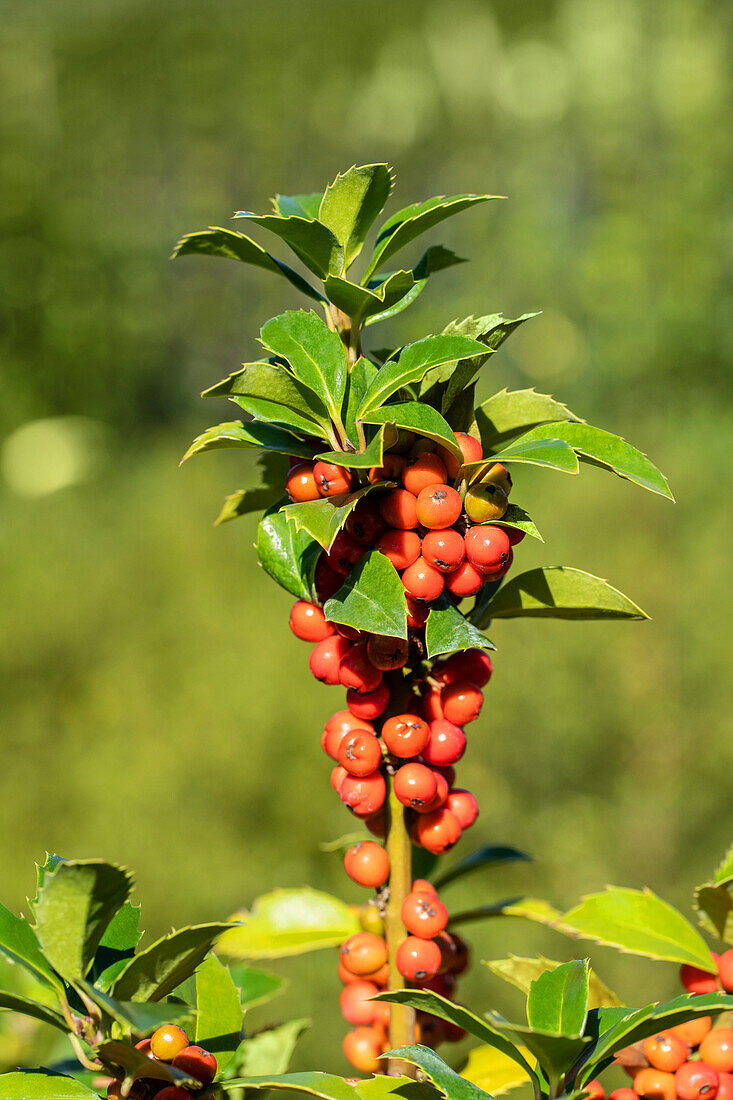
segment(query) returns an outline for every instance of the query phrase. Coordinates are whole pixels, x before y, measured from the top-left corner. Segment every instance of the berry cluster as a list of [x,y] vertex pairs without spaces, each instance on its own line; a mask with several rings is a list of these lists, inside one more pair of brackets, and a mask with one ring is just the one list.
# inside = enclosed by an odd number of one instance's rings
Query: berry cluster
[[[210,1085],[216,1075],[217,1063],[213,1054],[198,1045],[191,1045],[187,1033],[177,1025],[164,1025],[157,1029],[151,1037],[136,1044],[137,1048],[153,1060],[169,1064],[201,1082],[202,1089]],[[130,1095],[141,1100],[153,1097],[157,1100],[191,1100],[195,1096],[202,1100],[209,1100],[198,1091],[194,1092],[176,1085],[169,1085],[151,1078],[136,1082]],[[107,1097],[116,1100],[121,1096],[119,1081],[114,1081],[108,1086]]]
[[[495,464],[471,487],[465,484],[461,462],[446,449],[402,432],[398,451],[385,454],[382,466],[368,471],[369,483],[398,482],[398,487],[373,492],[359,501],[329,551],[320,555],[315,574],[316,595],[322,604],[340,588],[347,574],[370,548],[380,551],[393,563],[405,587],[408,628],[407,640],[371,634],[327,621],[319,604],[299,600],[292,609],[289,626],[296,636],[314,644],[309,663],[314,677],[327,684],[345,686],[347,709],[336,712],[325,725],[321,747],[335,762],[331,783],[347,807],[379,838],[385,838],[388,783],[404,808],[413,843],[438,856],[450,849],[478,817],[478,804],[472,793],[455,785],[455,766],[467,747],[464,727],[479,716],[493,664],[483,649],[462,650],[431,664],[425,661],[424,629],[431,603],[445,594],[454,602],[477,594],[485,583],[500,580],[512,565],[514,546],[524,537],[523,531],[496,524],[506,514],[512,479],[503,464]],[[342,945],[339,972],[345,984],[341,999],[343,1015],[356,1028],[345,1038],[344,1051],[353,1065],[364,1072],[375,1072],[385,1045],[390,1006],[367,999],[387,983],[387,947],[381,933],[363,930]],[[430,884],[420,880],[404,900],[401,916],[407,935],[397,951],[396,966],[404,981],[450,994],[467,960],[465,944],[445,930],[449,915]],[[335,464],[298,462],[291,466],[285,486],[293,502],[345,494],[355,485],[352,472]],[[386,849],[375,841],[364,841],[345,853],[345,871],[356,883],[378,891],[377,904],[383,909],[389,888],[390,866]],[[420,1022],[422,1041],[433,1046],[456,1031],[431,1017]],[[472,436],[455,433],[465,463],[481,461],[481,445]]]

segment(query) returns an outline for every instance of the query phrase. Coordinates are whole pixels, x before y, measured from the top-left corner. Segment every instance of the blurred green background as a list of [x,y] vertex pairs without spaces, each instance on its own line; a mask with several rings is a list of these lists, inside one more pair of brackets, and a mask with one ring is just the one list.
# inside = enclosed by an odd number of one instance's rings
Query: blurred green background
[[[491,190],[510,199],[467,213],[432,236],[474,261],[438,276],[413,310],[374,332],[374,345],[407,342],[471,312],[543,310],[486,369],[485,389],[532,386],[558,395],[578,413],[637,442],[669,474],[677,507],[587,467],[578,478],[529,472],[516,479],[515,498],[533,511],[547,545],[520,547],[518,567],[565,562],[608,577],[652,614],[649,624],[500,623],[495,626],[496,673],[460,773],[483,807],[470,841],[514,842],[535,854],[537,864],[476,875],[445,895],[453,906],[528,891],[562,904],[608,883],[650,886],[689,911],[690,887],[708,874],[731,838],[731,461],[731,42],[732,6],[695,0],[394,0],[390,3],[272,0],[262,6],[224,0],[3,0],[0,4],[0,249],[2,684],[2,900],[17,909],[33,887],[32,861],[50,851],[113,858],[135,867],[148,930],[221,917],[276,885],[312,884],[358,899],[336,856],[317,846],[354,826],[330,790],[318,735],[340,697],[308,676],[307,651],[286,629],[290,600],[256,567],[251,519],[211,529],[223,495],[248,483],[250,459],[235,453],[208,455],[179,470],[177,461],[194,433],[229,415],[225,404],[200,404],[197,393],[255,355],[258,328],[271,313],[306,304],[285,282],[232,263],[195,258],[168,265],[170,249],[181,233],[225,222],[236,208],[264,209],[270,194],[316,190],[349,164],[388,159],[397,169],[399,206],[438,193]],[[311,1014],[316,1024],[296,1062],[342,1070],[334,958],[320,953],[276,968],[294,978],[288,995],[259,1015]],[[564,959],[572,949],[558,937],[506,920],[474,929],[477,957],[542,951]],[[675,971],[598,951],[598,968],[633,1004],[674,991]],[[511,1006],[499,982],[483,971],[461,987],[479,1005]]]

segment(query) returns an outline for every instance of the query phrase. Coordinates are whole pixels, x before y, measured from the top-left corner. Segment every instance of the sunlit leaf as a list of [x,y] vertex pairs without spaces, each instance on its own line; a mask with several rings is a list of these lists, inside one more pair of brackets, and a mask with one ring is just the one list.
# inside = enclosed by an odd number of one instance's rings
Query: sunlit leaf
[[226,932],[219,941],[217,950],[226,956],[239,959],[278,958],[338,945],[360,929],[358,920],[350,906],[335,897],[307,887],[296,889],[281,889],[262,896],[255,901],[250,910],[240,910],[233,919],[245,922]]
[[472,621],[479,627],[494,618],[537,617],[578,620],[593,619],[647,619],[647,615],[627,597],[600,578],[570,567],[554,566],[534,569],[519,575],[504,584],[495,594],[480,618],[472,616]]

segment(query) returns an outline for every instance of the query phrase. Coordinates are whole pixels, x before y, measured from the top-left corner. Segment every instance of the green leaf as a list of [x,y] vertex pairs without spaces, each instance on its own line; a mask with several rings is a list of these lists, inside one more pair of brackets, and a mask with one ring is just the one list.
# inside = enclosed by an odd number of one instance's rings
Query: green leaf
[[45,986],[56,991],[62,989],[62,984],[42,950],[35,932],[23,917],[16,915],[0,903],[0,952],[12,962],[20,965]]
[[281,405],[296,413],[312,434],[322,434],[323,427],[329,423],[326,407],[315,394],[296,380],[281,365],[260,361],[246,364],[239,370],[202,393],[202,398],[215,396],[264,399],[277,405]]
[[134,906],[127,900],[111,920],[102,937],[89,974],[89,980],[102,989],[108,989],[131,957],[143,933],[139,930],[140,906]]
[[356,414],[369,387],[372,383],[378,372],[377,366],[362,355],[353,366],[349,374],[344,404],[344,424],[348,438],[355,447],[361,447],[356,420]]
[[304,217],[309,220],[315,220],[318,216],[319,207],[323,196],[322,192],[291,196],[277,195],[271,200],[275,213],[283,217],[298,216]]
[[311,1021],[307,1019],[296,1019],[261,1031],[243,1040],[236,1051],[237,1074],[245,1076],[255,1076],[286,1073],[296,1044],[301,1035],[310,1027]]
[[187,978],[195,972],[219,937],[232,926],[228,923],[209,923],[185,928],[168,934],[135,955],[118,977],[112,989],[113,996],[118,1000],[147,1001],[159,1001],[170,994]]
[[188,1023],[192,1016],[192,1008],[187,1004],[174,1005],[168,1002],[163,1004],[127,1001],[120,1001],[88,982],[78,979],[74,984],[83,991],[89,999],[101,1009],[109,1019],[115,1021],[125,1036],[129,1037],[131,1033],[141,1036],[152,1034],[157,1028],[166,1023]]
[[414,204],[402,209],[386,221],[380,229],[370,263],[363,279],[365,285],[373,275],[389,258],[415,238],[446,219],[472,206],[501,196],[477,195],[458,195],[449,198],[439,196],[423,202]]
[[[529,991],[531,983],[545,971],[553,970],[562,965],[559,961],[540,956],[531,958],[518,956],[511,954],[508,958],[499,960],[482,960],[482,964],[495,974],[514,986],[526,995]],[[589,1009],[612,1007],[619,1007],[623,1004],[616,994],[605,985],[592,969],[589,973]]]
[[21,995],[0,990],[0,1008],[33,1018],[48,1024],[65,1033],[69,1032],[70,1028],[62,1015],[51,1007]]
[[[454,323],[446,327],[446,333],[458,332],[478,340],[487,347],[484,355],[458,362],[448,378],[444,390],[441,395],[441,411],[446,415],[450,412],[471,380],[476,376],[491,354],[495,353],[512,332],[525,322],[538,314],[528,313],[514,319],[505,318],[500,314],[492,315],[477,319],[472,318],[460,323]],[[425,395],[425,399],[429,400],[431,395]]]
[[196,1079],[166,1063],[150,1059],[147,1054],[137,1049],[128,1042],[120,1040],[112,1040],[101,1044],[94,1052],[106,1066],[118,1068],[124,1072],[126,1081],[133,1082],[140,1079],[149,1079],[177,1084],[178,1086],[200,1089],[200,1083]]
[[278,429],[284,429],[299,436],[314,436],[324,440],[328,437],[326,430],[300,414],[280,404],[261,398],[236,396],[229,399],[251,417],[255,421],[263,425],[270,425]]
[[419,1067],[430,1081],[447,1100],[487,1100],[488,1094],[449,1067],[437,1053],[429,1047],[421,1045],[412,1045],[397,1048],[389,1053],[389,1058],[399,1058]]
[[566,406],[548,395],[539,394],[533,388],[514,391],[503,390],[496,393],[476,410],[476,425],[485,451],[492,450],[539,424],[562,421],[581,421]]
[[316,1071],[269,1076],[245,1077],[220,1082],[221,1088],[227,1091],[237,1088],[257,1090],[282,1089],[289,1091],[300,1092],[327,1100],[359,1100],[359,1095],[356,1089],[341,1077]]
[[482,353],[486,350],[474,340],[461,336],[452,336],[442,334],[427,337],[403,348],[397,361],[391,360],[385,363],[370,386],[357,413],[357,418],[363,419],[366,415],[384,404],[390,396],[405,386],[418,381],[433,367],[448,361]]
[[76,1079],[47,1070],[37,1069],[35,1070],[21,1070],[0,1074],[0,1094],[4,1100],[98,1100],[98,1094]]
[[349,469],[368,469],[381,466],[383,462],[383,455],[385,444],[385,429],[380,429],[368,443],[364,450],[356,452],[325,452],[316,456],[318,460],[330,463],[335,463]]
[[523,918],[567,934],[571,934],[572,930],[563,924],[563,917],[562,913],[545,900],[536,898],[524,897],[525,898],[514,899],[502,905],[502,913],[506,916]]
[[336,537],[360,499],[375,489],[382,489],[394,483],[380,482],[374,485],[369,485],[352,492],[331,497],[326,497],[316,500],[286,505],[283,509],[283,513],[294,527],[309,534],[326,550],[330,549]]
[[348,374],[348,365],[345,348],[338,334],[330,330],[324,321],[313,312],[297,311],[288,311],[268,321],[261,330],[261,339],[264,346],[288,362],[293,374],[298,381],[318,396],[336,425],[340,424],[341,412]]
[[323,194],[318,213],[318,220],[329,228],[339,243],[343,246],[344,258],[344,268],[348,268],[361,251],[367,233],[389,198],[394,182],[392,173],[386,164],[373,164],[352,168],[336,177]]
[[733,846],[731,846],[721,863],[716,870],[713,879],[714,884],[724,884],[733,879]]
[[289,432],[277,426],[252,422],[232,421],[213,426],[196,438],[180,461],[179,466],[195,454],[216,449],[222,449],[263,447],[284,454],[311,459],[314,453],[314,447],[301,441]]
[[238,990],[240,1002],[245,1008],[252,1008],[267,1002],[283,990],[285,982],[283,978],[262,969],[249,967],[239,964],[229,966],[230,974]]
[[[519,1086],[529,1083],[528,1075],[509,1058],[499,1051],[487,1045],[482,1045],[469,1051],[466,1064],[461,1071],[462,1076],[493,1096],[501,1095]],[[526,1047],[522,1052],[528,1061],[533,1059]]]
[[330,229],[317,221],[296,215],[283,217],[275,215],[258,215],[245,211],[235,213],[234,218],[241,218],[258,225],[272,232],[287,244],[303,263],[319,277],[324,278],[327,274],[341,272],[343,265],[343,249]]
[[239,490],[227,496],[219,514],[214,522],[214,526],[218,526],[239,516],[266,509],[273,503],[273,494],[277,491],[267,487],[259,487],[259,488]]
[[[418,263],[412,270],[412,283],[402,296],[381,311],[367,316],[363,325],[368,326],[386,320],[399,314],[415,301],[427,284],[430,275],[451,266],[466,262],[463,258],[442,246],[430,246],[423,255]],[[397,284],[393,281],[389,290],[396,289]],[[387,280],[376,285],[384,286]]]
[[393,564],[379,551],[374,549],[367,552],[353,568],[342,586],[324,606],[324,612],[327,620],[385,636],[407,639],[407,617],[405,589]]
[[472,648],[484,648],[494,650],[495,646],[486,636],[476,629],[444,593],[439,599],[433,602],[426,621],[425,638],[428,660],[441,655]]
[[130,872],[101,860],[61,862],[52,873],[46,874],[35,905],[36,935],[47,958],[56,971],[68,979],[81,978],[86,974],[98,948],[105,930],[114,916],[128,898],[132,884]]
[[648,890],[610,887],[605,892],[584,897],[580,904],[563,915],[563,923],[581,938],[616,947],[623,952],[642,955],[650,958],[690,964],[715,973],[715,965],[709,950],[699,932],[673,907]]
[[296,288],[316,301],[324,301],[323,296],[296,272],[286,264],[282,263],[244,234],[218,227],[211,227],[206,230],[192,233],[185,236],[175,246],[171,258],[193,254],[202,254],[238,260],[282,275]]
[[516,462],[533,464],[577,475],[579,467],[578,460],[572,448],[564,441],[555,439],[535,440],[523,436],[494,455],[479,461],[465,464],[463,468],[467,473],[469,482],[476,481],[497,462],[504,464]]
[[483,868],[518,862],[532,862],[532,857],[526,853],[511,846],[497,845],[484,845],[463,857],[433,879],[436,889],[443,889],[446,885],[475,871]]
[[723,862],[717,869],[712,882],[706,883],[696,888],[694,896],[694,907],[698,913],[698,919],[703,928],[727,943],[733,943],[733,848],[731,848]]
[[589,1006],[589,959],[566,962],[553,969],[545,970],[531,982],[527,1000],[527,1017],[529,1025],[534,1029],[570,1038],[578,1037],[583,1034]]
[[528,535],[537,539],[541,542],[545,542],[543,538],[529,515],[525,510],[518,506],[510,503],[504,516],[498,520],[495,519],[491,521],[492,525],[524,531]]
[[293,889],[280,889],[257,898],[249,911],[242,910],[234,918],[244,922],[241,926],[230,929],[221,937],[217,950],[228,957],[243,959],[278,958],[338,945],[360,929],[358,920],[348,905],[335,897],[308,887]]
[[526,572],[505,583],[493,597],[481,621],[473,617],[474,624],[481,627],[483,622],[496,618],[539,617],[577,620],[596,619],[647,619],[647,615],[627,597],[600,578],[579,570],[562,566],[536,568]]
[[445,419],[435,410],[429,406],[417,401],[386,405],[363,416],[363,421],[368,424],[391,424],[398,428],[409,430],[444,447],[457,457],[461,458],[461,452],[452,429]]
[[392,305],[378,312],[374,312],[367,316],[364,322],[364,327],[370,326],[379,322],[387,320],[401,313],[412,304],[421,293],[427,284],[427,279],[422,279],[417,282],[413,283],[408,291]]
[[240,1001],[240,992],[228,969],[215,955],[211,954],[201,964],[195,974],[195,1042],[214,1054],[217,1059],[218,1071],[222,1072],[232,1061],[241,1042],[244,1013]]
[[284,511],[273,510],[264,516],[258,526],[256,548],[259,561],[263,568],[278,584],[298,599],[312,599],[314,571],[321,551],[320,545],[303,530],[298,530],[294,524],[289,522]]
[[495,1012],[486,1013],[487,1020],[518,1044],[526,1046],[536,1059],[554,1091],[561,1080],[590,1044],[591,1040],[585,1037],[569,1037],[548,1032],[526,1025],[520,1025],[508,1021]]
[[356,1091],[360,1100],[437,1100],[436,1092],[433,1086],[426,1081],[417,1082],[411,1078],[403,1076],[393,1076],[385,1073],[362,1079],[356,1081]]

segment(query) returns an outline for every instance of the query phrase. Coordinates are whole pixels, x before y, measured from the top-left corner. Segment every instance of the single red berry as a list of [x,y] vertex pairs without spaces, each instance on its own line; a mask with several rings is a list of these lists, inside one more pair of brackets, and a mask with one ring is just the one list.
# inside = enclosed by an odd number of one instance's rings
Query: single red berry
[[370,721],[379,717],[387,707],[389,700],[389,690],[386,684],[382,681],[374,690],[362,693],[357,692],[352,689],[348,690],[346,698],[348,708],[352,714],[359,718],[363,718]]
[[164,1025],[157,1029],[153,1034],[150,1041],[150,1051],[156,1059],[165,1062],[172,1062],[176,1055],[189,1046],[190,1041],[185,1031],[176,1025]]
[[410,934],[419,938],[431,940],[446,928],[448,920],[448,912],[445,906],[434,893],[421,893],[413,891],[406,896],[401,907],[401,920]]
[[361,777],[372,774],[379,766],[382,760],[381,746],[377,737],[372,733],[366,730],[354,730],[344,736],[340,744],[338,760],[350,775]]
[[400,479],[402,470],[406,464],[406,459],[402,454],[388,453],[383,456],[383,464],[379,467],[374,467],[369,470],[368,479],[371,484],[377,484],[384,481],[399,481]]
[[369,976],[379,971],[382,966],[387,962],[387,948],[385,940],[373,933],[365,932],[360,932],[351,936],[340,947],[340,960],[346,970],[359,977]]
[[349,774],[343,766],[338,765],[332,769],[330,778],[331,784],[336,793],[340,793],[340,789],[344,781],[348,776]]
[[438,446],[438,453],[445,463],[449,479],[456,479],[463,463],[476,462],[482,459],[482,448],[480,442],[468,434],[456,432],[454,433],[462,454],[462,461],[446,448],[442,446]]
[[605,1091],[601,1083],[596,1078],[584,1086],[584,1091],[590,1100],[605,1100]]
[[409,651],[409,645],[406,640],[387,636],[372,635],[367,642],[367,654],[373,666],[383,671],[389,671],[404,667],[407,662]]
[[452,527],[460,517],[462,510],[462,501],[457,491],[449,485],[425,487],[418,496],[416,507],[417,519],[422,526],[432,530],[440,530]]
[[415,879],[412,883],[412,892],[417,893],[427,893],[432,894],[437,897],[437,892],[432,883],[425,879]]
[[340,682],[345,687],[361,693],[373,691],[382,681],[382,672],[373,665],[369,659],[366,646],[363,642],[353,646],[340,662]]
[[448,528],[444,530],[431,530],[425,536],[422,542],[422,555],[428,563],[441,572],[446,574],[455,572],[462,563],[465,556],[465,542],[459,532],[452,528]]
[[437,778],[431,769],[420,763],[409,763],[399,767],[395,773],[393,782],[395,795],[403,805],[414,809],[431,804],[437,794]]
[[386,795],[386,787],[384,778],[380,771],[376,770],[368,775],[359,777],[346,774],[338,789],[338,793],[344,803],[358,816],[370,816],[380,810],[384,804]]
[[360,499],[346,521],[346,528],[355,539],[363,545],[371,547],[385,530],[386,525],[379,508],[379,502],[373,495]]
[[335,633],[335,627],[326,621],[325,616],[321,608],[314,604],[304,600],[299,600],[294,604],[290,614],[289,625],[291,630],[299,639],[315,643],[319,642]]
[[434,689],[427,689],[422,696],[421,707],[423,716],[429,723],[436,720],[444,717],[441,699],[441,691]]
[[466,533],[465,542],[466,556],[478,571],[496,570],[505,565],[508,560],[511,549],[510,541],[505,530],[500,527],[491,525],[476,525],[469,528]]
[[436,780],[436,794],[430,803],[423,807],[415,807],[416,811],[420,813],[428,813],[433,811],[444,805],[447,800],[449,792],[449,787],[446,779],[438,768],[431,767],[431,770],[435,776]]
[[319,461],[314,464],[313,473],[316,484],[321,497],[330,497],[348,493],[353,482],[353,474],[347,469],[332,463]]
[[331,716],[324,727],[327,732],[333,732],[337,731],[343,734],[355,729],[367,729],[374,734],[374,727],[367,721],[358,719],[348,710],[339,710]]
[[407,611],[407,625],[410,630],[420,631],[424,628],[430,608],[421,601],[416,600],[406,593],[405,595]]
[[191,1045],[182,1050],[173,1060],[173,1067],[195,1078],[204,1085],[208,1085],[214,1078],[217,1070],[217,1061],[213,1054],[198,1045]]
[[368,830],[374,835],[382,839],[386,838],[386,816],[384,810],[380,810],[373,815],[362,819]]
[[413,840],[433,854],[439,855],[447,851],[457,843],[461,834],[461,827],[455,815],[444,806],[428,814],[417,816],[413,826]]
[[430,731],[428,724],[415,714],[408,713],[398,715],[387,719],[382,728],[381,735],[386,746],[392,755],[405,759],[417,756],[421,753],[427,743]]
[[440,571],[429,564],[421,557],[403,571],[402,582],[409,596],[413,598],[431,602],[440,596],[444,587],[444,579]]
[[526,532],[520,529],[511,527],[506,527],[505,529],[511,545],[513,547],[521,543],[526,536]]
[[485,578],[470,562],[464,561],[458,569],[446,577],[446,586],[449,592],[456,597],[465,598],[476,594],[484,584]]
[[421,549],[421,541],[419,535],[414,530],[403,530],[391,528],[384,532],[376,542],[376,548],[388,558],[399,572],[404,570],[419,558]]
[[676,1100],[675,1075],[649,1067],[640,1070],[634,1077],[634,1092],[639,1096],[645,1097],[649,1100]]
[[315,480],[312,463],[302,462],[294,466],[289,472],[286,478],[285,485],[286,491],[292,502],[304,502],[319,499],[320,495]]
[[418,524],[416,507],[417,499],[413,494],[404,489],[395,489],[382,497],[380,504],[380,511],[383,518],[390,527],[407,530],[414,529]]
[[364,545],[360,543],[346,530],[342,529],[337,535],[330,549],[327,553],[327,558],[329,565],[333,571],[344,576],[348,574],[366,552]]
[[314,574],[314,585],[318,599],[322,603],[333,596],[343,584],[343,576],[335,572],[328,563],[327,554],[324,552],[319,555]]
[[311,653],[309,661],[309,667],[315,678],[328,685],[334,686],[340,683],[340,664],[352,646],[351,642],[337,634],[334,634],[317,643]]
[[696,967],[689,964],[683,964],[680,969],[680,980],[689,993],[696,994],[705,994],[717,991],[719,989],[717,975]]
[[688,1045],[678,1037],[669,1033],[663,1032],[646,1039],[643,1044],[643,1052],[650,1065],[666,1072],[674,1072],[687,1060],[689,1051]]
[[696,1018],[668,1029],[670,1033],[676,1035],[685,1042],[690,1047],[695,1047],[699,1046],[712,1027],[712,1018],[708,1016]]
[[711,1066],[699,1061],[687,1061],[675,1072],[675,1083],[678,1100],[713,1100],[717,1093],[719,1084],[718,1072]]
[[469,828],[477,819],[479,812],[477,800],[469,791],[462,789],[454,789],[449,792],[446,802],[446,806],[457,818],[462,830]]
[[342,1048],[345,1056],[351,1065],[362,1073],[373,1074],[377,1072],[381,1065],[380,1058],[382,1051],[382,1036],[378,1029],[371,1027],[359,1026],[348,1032],[343,1039]]
[[440,966],[441,956],[439,947],[430,940],[419,939],[414,936],[408,936],[399,946],[396,953],[396,965],[401,975],[408,981],[421,981],[428,980],[436,975]]
[[502,579],[508,572],[512,566],[514,558],[513,549],[510,547],[506,562],[495,569],[485,569],[479,570],[487,583],[493,583]]
[[374,1021],[378,1002],[373,1002],[369,1000],[379,992],[377,985],[370,981],[363,979],[357,979],[345,986],[341,992],[339,1000],[341,1012],[348,1023],[358,1026],[370,1026]]
[[345,735],[343,731],[330,731],[325,728],[321,738],[321,746],[324,752],[328,754],[332,759],[337,760],[340,744]]
[[344,864],[346,872],[353,881],[367,888],[375,888],[383,885],[389,877],[390,865],[389,859],[385,848],[373,841],[363,841],[347,850],[344,857]]
[[622,1087],[612,1091],[609,1095],[608,1100],[637,1100],[638,1095],[632,1088],[626,1087]]
[[473,683],[478,687],[484,687],[490,680],[493,670],[493,666],[489,655],[480,649],[470,649],[455,653],[441,662],[439,667],[434,668],[433,675],[444,684],[466,681]]
[[733,993],[733,949],[729,949],[717,958],[717,968],[720,981],[723,987],[726,992]]
[[423,759],[431,765],[444,766],[456,763],[464,755],[466,744],[466,737],[460,726],[447,719],[437,719],[430,723],[430,733],[427,745],[422,753]]
[[733,1028],[727,1027],[720,1027],[708,1032],[700,1045],[699,1053],[702,1061],[713,1067],[715,1070],[729,1073],[733,1072]]
[[441,697],[444,714],[448,720],[462,726],[478,718],[483,704],[483,694],[480,688],[469,682],[456,682],[447,685],[442,689]]
[[414,495],[418,496],[422,490],[431,486],[442,485],[447,482],[447,473],[445,464],[439,456],[435,453],[427,451],[408,461],[402,472],[402,481],[405,488]]

